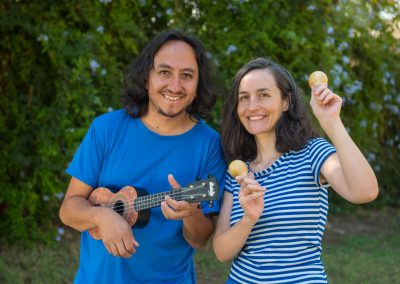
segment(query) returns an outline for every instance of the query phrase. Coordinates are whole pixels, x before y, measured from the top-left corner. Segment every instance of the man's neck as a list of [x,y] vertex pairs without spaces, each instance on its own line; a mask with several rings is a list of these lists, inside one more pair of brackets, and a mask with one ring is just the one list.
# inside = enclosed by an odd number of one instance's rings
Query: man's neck
[[141,120],[147,128],[148,128],[152,131],[157,133],[161,135],[179,135],[184,133],[188,131],[193,128],[197,121],[194,117],[192,117],[186,112],[179,115],[175,117],[169,117],[161,114],[155,113],[151,113],[147,112],[143,117],[142,115]]

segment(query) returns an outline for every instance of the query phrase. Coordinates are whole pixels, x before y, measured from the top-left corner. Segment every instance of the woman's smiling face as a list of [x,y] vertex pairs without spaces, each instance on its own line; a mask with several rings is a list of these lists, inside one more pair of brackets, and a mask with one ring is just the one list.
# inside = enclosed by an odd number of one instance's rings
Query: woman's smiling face
[[283,112],[288,109],[288,104],[287,100],[283,100],[281,93],[272,74],[266,69],[257,69],[251,71],[244,76],[239,84],[238,95],[238,104],[237,113],[242,124],[249,133],[254,135],[265,134],[267,133],[275,135],[275,128],[277,123]]

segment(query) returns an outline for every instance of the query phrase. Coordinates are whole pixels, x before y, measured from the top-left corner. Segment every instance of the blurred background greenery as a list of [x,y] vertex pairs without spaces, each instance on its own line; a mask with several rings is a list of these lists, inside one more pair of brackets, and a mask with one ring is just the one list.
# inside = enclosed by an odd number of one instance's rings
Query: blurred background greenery
[[[181,0],[140,1],[118,0],[56,1],[2,0],[0,6],[0,242],[11,246],[17,242],[26,245],[37,243],[51,244],[62,239],[63,228],[58,221],[58,210],[69,180],[64,171],[94,117],[121,107],[120,99],[125,69],[154,34],[171,29],[180,29],[193,34],[202,40],[208,51],[208,56],[213,64],[219,98],[209,123],[218,130],[222,97],[229,88],[231,80],[238,68],[254,56],[266,56],[284,65],[294,76],[308,98],[308,74],[316,70],[322,70],[328,74],[331,88],[345,99],[342,116],[349,133],[360,147],[377,174],[380,186],[380,195],[377,201],[361,207],[371,210],[400,207],[400,163],[399,158],[400,149],[400,0],[298,0],[294,1],[274,0],[263,1]],[[356,208],[331,193],[331,213],[352,213]]]

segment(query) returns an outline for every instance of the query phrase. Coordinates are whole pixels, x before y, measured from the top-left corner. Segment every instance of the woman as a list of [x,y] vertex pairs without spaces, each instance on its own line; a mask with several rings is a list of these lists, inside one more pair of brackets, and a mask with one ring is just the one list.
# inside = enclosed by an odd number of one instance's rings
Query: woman
[[227,160],[240,159],[245,160],[250,173],[235,177],[227,174],[223,204],[219,217],[213,241],[213,245],[216,256],[221,261],[233,260],[228,283],[328,283],[321,259],[321,243],[327,217],[328,203],[328,184],[343,198],[354,203],[364,203],[374,200],[378,193],[378,184],[372,169],[345,129],[339,115],[342,103],[342,99],[327,88],[326,83],[312,87],[311,107],[322,128],[330,139],[333,146],[322,138],[318,138],[307,116],[305,107],[302,103],[300,90],[287,70],[275,63],[262,58],[257,58],[244,65],[236,75],[231,92],[225,99],[223,110],[222,141]]

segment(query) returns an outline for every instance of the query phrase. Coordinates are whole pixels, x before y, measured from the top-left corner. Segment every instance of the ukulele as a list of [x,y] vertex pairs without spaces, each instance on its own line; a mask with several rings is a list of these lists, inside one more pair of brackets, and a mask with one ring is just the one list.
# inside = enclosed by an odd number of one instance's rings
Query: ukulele
[[[213,201],[218,199],[219,195],[219,186],[214,176],[210,176],[206,179],[197,181],[189,184],[188,186],[173,190],[149,195],[145,189],[141,188],[136,188],[132,186],[126,186],[121,189],[115,194],[105,187],[100,187],[93,190],[87,200],[94,206],[109,207],[122,216],[129,224],[135,228],[143,228],[148,224],[150,217],[150,208],[156,207],[161,205],[167,195],[178,201],[186,201],[190,203],[196,203],[204,201],[210,201],[210,207]],[[97,240],[101,240],[101,235],[98,227],[89,230],[90,235]]]

